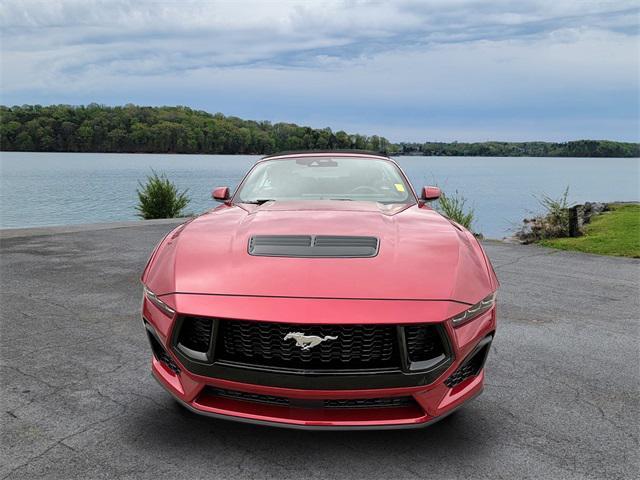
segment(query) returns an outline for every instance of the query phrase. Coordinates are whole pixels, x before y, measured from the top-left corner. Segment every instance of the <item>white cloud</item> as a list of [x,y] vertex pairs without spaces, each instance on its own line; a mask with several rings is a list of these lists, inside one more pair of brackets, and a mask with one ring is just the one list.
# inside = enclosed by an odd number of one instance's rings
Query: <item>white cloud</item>
[[[634,113],[628,102],[638,101],[638,9],[632,1],[468,1],[452,0],[379,2],[349,1],[308,2],[132,1],[70,1],[48,2],[5,0],[0,6],[0,25],[2,29],[2,103],[38,102],[179,103],[254,117],[318,122],[333,126],[360,124],[357,116],[375,110],[380,117],[408,113],[404,119],[394,117],[388,128],[391,132],[399,121],[413,131],[440,118],[455,131],[481,131],[465,120],[465,110],[494,119],[497,131],[504,115],[513,115],[512,125],[531,125],[546,110],[561,119],[602,116],[603,124],[617,125]],[[619,138],[632,136],[637,120],[636,116]],[[370,125],[382,125],[382,120],[371,119]]]

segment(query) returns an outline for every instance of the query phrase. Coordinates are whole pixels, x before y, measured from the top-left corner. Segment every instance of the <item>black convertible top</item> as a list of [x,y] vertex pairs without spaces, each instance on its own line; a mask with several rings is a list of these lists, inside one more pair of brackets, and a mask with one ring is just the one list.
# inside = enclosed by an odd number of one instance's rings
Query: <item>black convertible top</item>
[[366,150],[346,149],[338,149],[334,150],[309,150],[287,151],[280,152],[267,155],[261,158],[266,159],[274,157],[289,155],[304,154],[320,154],[318,153],[335,154],[348,153],[355,154],[370,155],[380,157],[380,156],[389,158],[388,154],[384,152],[378,152]]

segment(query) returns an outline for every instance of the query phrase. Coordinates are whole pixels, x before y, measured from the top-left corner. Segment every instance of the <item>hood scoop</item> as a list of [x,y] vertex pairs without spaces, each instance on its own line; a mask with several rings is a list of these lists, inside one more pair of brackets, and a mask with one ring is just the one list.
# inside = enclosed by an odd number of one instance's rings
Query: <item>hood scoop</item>
[[357,258],[376,257],[379,247],[379,241],[377,237],[355,236],[273,235],[256,235],[249,238],[248,253],[254,256],[266,256],[304,258]]

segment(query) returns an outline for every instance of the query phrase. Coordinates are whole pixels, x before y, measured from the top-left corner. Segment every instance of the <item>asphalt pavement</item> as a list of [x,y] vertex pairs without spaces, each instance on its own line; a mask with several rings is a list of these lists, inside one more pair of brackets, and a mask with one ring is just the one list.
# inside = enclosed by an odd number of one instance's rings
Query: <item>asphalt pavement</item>
[[487,362],[487,380],[484,393],[455,414],[426,429],[401,431],[311,432],[261,427],[196,416],[179,407],[150,375],[150,353],[138,314],[141,290],[138,278],[151,250],[173,222],[123,224],[48,230],[0,231],[0,325],[1,419],[0,478],[248,479],[390,479],[639,478],[639,389],[640,261],[557,251],[538,247],[487,242],[485,246],[500,279],[498,332]]

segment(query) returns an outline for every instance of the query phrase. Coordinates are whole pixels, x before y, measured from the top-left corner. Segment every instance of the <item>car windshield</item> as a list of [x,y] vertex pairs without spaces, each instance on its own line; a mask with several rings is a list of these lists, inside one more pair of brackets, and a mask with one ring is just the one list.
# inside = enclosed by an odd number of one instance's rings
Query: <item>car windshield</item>
[[339,200],[370,201],[384,203],[413,203],[415,200],[402,174],[394,163],[383,159],[344,157],[305,157],[267,160],[259,163],[252,169],[237,193],[235,201],[241,203],[260,203],[271,200]]

